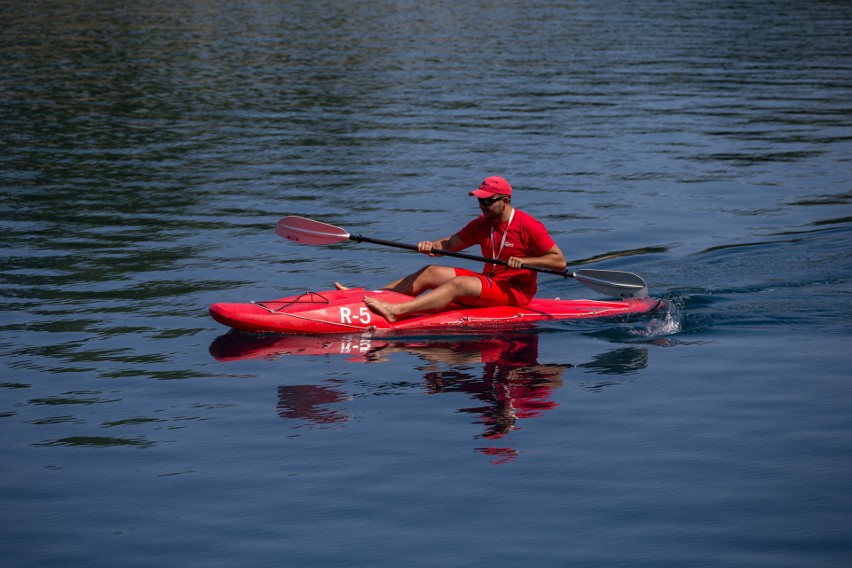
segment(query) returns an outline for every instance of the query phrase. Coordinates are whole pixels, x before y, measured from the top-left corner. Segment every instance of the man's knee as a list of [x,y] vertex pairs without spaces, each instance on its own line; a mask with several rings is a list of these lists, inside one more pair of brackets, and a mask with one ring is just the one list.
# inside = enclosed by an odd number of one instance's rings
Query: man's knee
[[456,293],[457,297],[474,296],[478,296],[481,291],[481,283],[478,278],[469,276],[457,276],[448,282],[452,286]]
[[422,268],[418,273],[424,280],[428,281],[434,285],[439,285],[449,281],[455,277],[455,270],[449,267],[438,265],[429,265]]

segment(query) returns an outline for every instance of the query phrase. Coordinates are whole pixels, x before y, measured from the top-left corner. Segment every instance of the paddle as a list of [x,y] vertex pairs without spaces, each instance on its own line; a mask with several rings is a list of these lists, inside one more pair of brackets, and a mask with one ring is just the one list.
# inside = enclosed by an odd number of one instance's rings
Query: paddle
[[[311,245],[327,245],[349,240],[387,246],[414,251],[418,250],[417,246],[408,244],[365,237],[360,235],[351,235],[342,228],[306,218],[295,216],[286,216],[279,220],[276,227],[276,234],[295,243]],[[565,278],[572,278],[591,289],[606,296],[625,298],[642,298],[648,295],[647,286],[643,279],[635,274],[628,272],[587,269],[582,269],[572,273],[568,270],[561,271],[524,265],[524,269],[561,276]],[[439,251],[439,255],[508,266],[507,261],[487,258],[459,252]]]

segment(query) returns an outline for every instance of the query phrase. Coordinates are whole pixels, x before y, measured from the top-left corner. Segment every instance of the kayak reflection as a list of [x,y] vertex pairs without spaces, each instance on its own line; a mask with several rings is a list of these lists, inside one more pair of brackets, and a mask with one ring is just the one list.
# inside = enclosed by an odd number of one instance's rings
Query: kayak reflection
[[[341,356],[352,362],[381,363],[398,353],[416,356],[422,361],[414,368],[423,373],[423,382],[411,385],[429,394],[464,393],[479,403],[458,411],[476,416],[474,423],[483,425],[483,432],[476,437],[490,442],[476,450],[494,458],[493,464],[512,460],[518,453],[514,447],[496,447],[492,445],[518,427],[518,421],[540,417],[559,405],[553,398],[554,391],[562,386],[564,373],[572,364],[543,364],[539,362],[539,333],[530,331],[490,336],[461,336],[417,338],[350,336],[257,336],[233,332],[217,338],[210,347],[211,355],[220,361],[260,358],[272,359],[295,355],[332,357]],[[345,380],[334,380],[322,385],[283,385],[279,387],[277,410],[281,418],[303,420],[317,427],[326,427],[352,419],[341,404],[354,399],[345,390]],[[628,347],[608,351],[578,366],[593,374],[618,375],[634,372],[647,366],[647,349]],[[608,381],[583,385],[587,389],[598,390],[615,383]]]

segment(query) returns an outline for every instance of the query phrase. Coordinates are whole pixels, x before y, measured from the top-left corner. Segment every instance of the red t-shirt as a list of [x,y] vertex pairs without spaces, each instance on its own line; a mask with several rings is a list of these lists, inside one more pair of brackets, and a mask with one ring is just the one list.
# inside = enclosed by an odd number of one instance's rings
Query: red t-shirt
[[[555,246],[555,243],[542,223],[530,215],[514,208],[514,216],[510,224],[507,222],[493,228],[493,247],[492,243],[492,222],[483,215],[471,221],[455,235],[463,242],[464,249],[478,243],[484,257],[505,260],[511,257],[539,257]],[[525,297],[528,302],[537,292],[537,272],[521,269],[513,269],[503,265],[493,265],[486,262],[482,274],[493,278],[498,281],[507,281],[515,291]],[[502,250],[500,248],[508,224],[508,231]]]

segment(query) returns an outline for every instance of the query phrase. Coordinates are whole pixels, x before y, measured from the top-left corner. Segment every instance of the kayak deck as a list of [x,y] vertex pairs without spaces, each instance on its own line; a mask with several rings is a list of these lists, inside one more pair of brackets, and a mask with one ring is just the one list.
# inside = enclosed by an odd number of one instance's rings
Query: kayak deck
[[579,300],[535,299],[526,307],[504,306],[473,308],[455,305],[440,311],[409,314],[392,323],[369,309],[363,301],[364,296],[379,297],[386,302],[397,303],[409,300],[411,296],[384,290],[368,291],[362,288],[313,292],[268,301],[245,303],[217,303],[209,306],[210,315],[218,322],[238,330],[257,333],[322,334],[451,328],[473,329],[511,327],[539,321],[600,318],[643,315],[656,309],[662,302],[650,297],[621,300]]

